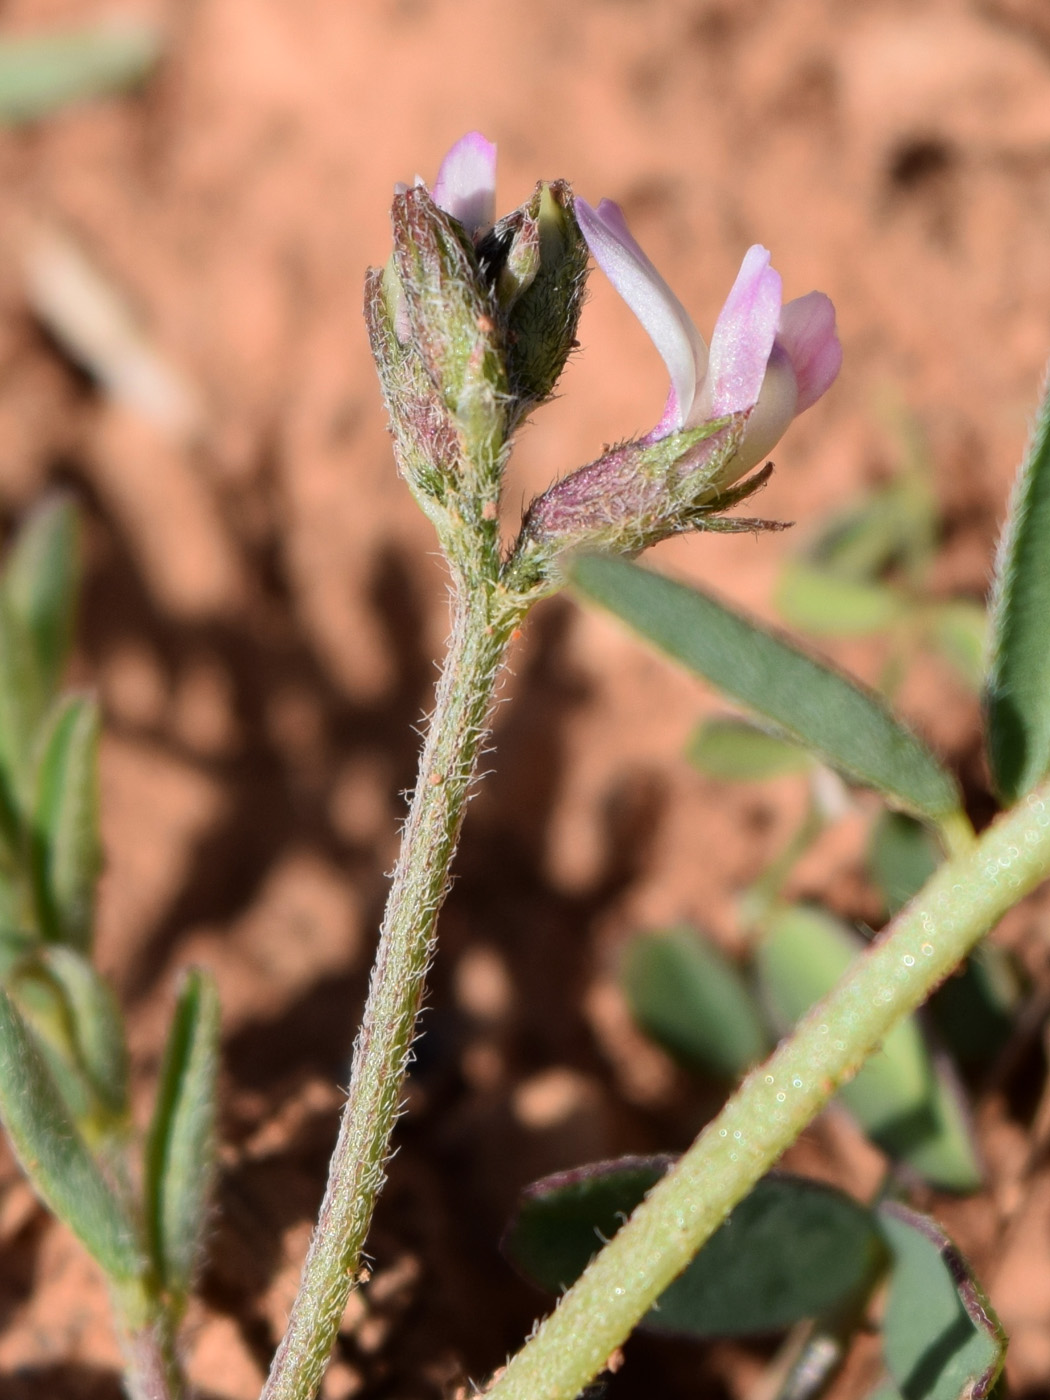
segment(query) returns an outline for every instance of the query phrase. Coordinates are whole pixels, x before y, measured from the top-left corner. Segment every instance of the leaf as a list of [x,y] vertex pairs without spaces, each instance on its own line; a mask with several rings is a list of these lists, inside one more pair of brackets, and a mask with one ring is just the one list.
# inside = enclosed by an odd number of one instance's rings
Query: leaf
[[126,1131],[128,1108],[128,1066],[123,1021],[111,989],[83,957],[67,947],[35,945],[8,973],[8,988],[33,1035],[70,1113],[90,1148],[96,1149],[106,1139]]
[[56,946],[41,949],[40,958],[43,968],[60,990],[68,1008],[73,1034],[72,1046],[76,1061],[89,1081],[96,1096],[109,1114],[119,1118],[128,1111],[128,1063],[123,1021],[111,988],[85,958],[70,948]]
[[987,611],[983,605],[965,600],[953,600],[933,606],[929,613],[932,639],[937,647],[971,689],[979,693],[985,679],[989,626]]
[[708,776],[725,781],[760,781],[791,774],[804,773],[812,767],[812,759],[795,743],[760,728],[746,720],[725,716],[707,720],[700,725],[689,740],[686,755],[695,768]]
[[4,592],[0,589],[0,826],[10,847],[17,849],[22,824],[32,806],[35,746],[45,707],[42,685],[31,639],[23,623],[13,610]]
[[141,83],[154,67],[160,54],[159,32],[155,27],[129,21],[113,21],[78,30],[6,39],[0,43],[0,122],[11,125],[40,118],[69,103],[121,91]]
[[934,1221],[895,1202],[886,1202],[878,1208],[879,1223],[893,1260],[883,1325],[883,1346],[887,1366],[904,1400],[986,1400],[1002,1369],[1008,1338],[963,1256]]
[[868,859],[874,879],[884,897],[888,913],[893,916],[921,889],[940,863],[941,853],[933,837],[925,826],[904,813],[883,812],[876,823],[869,842]]
[[[763,1178],[701,1250],[681,1276],[663,1294],[641,1323],[647,1330],[703,1337],[760,1335],[784,1330],[803,1318],[824,1314],[869,1287],[884,1256],[870,1212],[839,1190],[805,1178],[777,1173]],[[503,1240],[504,1252],[526,1276],[551,1292],[559,1292],[575,1280],[598,1249],[671,1166],[673,1158],[628,1158],[590,1165],[545,1178],[525,1189]]]
[[220,1017],[218,997],[211,977],[199,969],[191,969],[185,976],[176,1007],[147,1145],[145,1191],[149,1248],[160,1278],[179,1308],[185,1302],[198,1257],[215,1168],[215,1107]]
[[620,979],[631,1013],[641,1029],[685,1067],[705,1072],[732,1081],[763,1056],[769,1042],[753,1000],[738,969],[713,943],[685,927],[637,936],[627,948]]
[[780,637],[705,594],[617,559],[593,556],[577,559],[570,572],[581,595],[608,608],[660,649],[758,713],[845,775],[888,794],[896,803],[936,821],[959,808],[959,794],[953,780],[918,739],[894,719],[876,697]]
[[[839,1090],[841,1098],[873,1141],[893,1159],[906,1164],[932,1184],[953,1191],[971,1191],[981,1185],[981,1173],[964,1109],[954,1078],[944,1066],[935,1066],[915,1017],[909,1017],[892,1030],[852,1081]],[[778,910],[768,922],[768,933],[755,952],[759,980],[779,1028],[785,1031],[836,985],[862,950],[862,942],[836,919],[820,910],[796,906]]]
[[814,563],[826,571],[847,579],[862,580],[875,579],[888,569],[899,566],[914,583],[933,555],[936,530],[935,501],[930,487],[928,467],[924,461],[898,476],[861,503],[832,518],[808,552]]
[[986,1069],[1008,1042],[1013,1032],[1015,1015],[1019,1007],[1022,991],[1017,969],[1004,949],[986,941],[977,947],[960,970],[941,985],[928,1002],[928,1009],[938,1033],[960,1064],[969,1069]]
[[110,1278],[118,1283],[132,1281],[140,1277],[142,1264],[132,1222],[107,1183],[71,1119],[31,1032],[7,995],[0,990],[0,1115],[24,1171],[50,1210],[72,1230]]
[[1005,802],[1012,803],[1029,790],[1050,770],[1050,649],[1047,645],[1047,619],[1050,614],[1050,386],[1048,382],[1012,496],[998,552],[991,618],[992,657],[986,692],[988,758],[995,784]]
[[13,616],[19,620],[33,649],[43,695],[48,703],[54,696],[70,654],[79,589],[79,524],[75,505],[66,497],[56,497],[34,510],[23,524],[7,556],[3,574],[3,587]]
[[41,929],[45,938],[89,951],[93,937],[96,886],[102,858],[98,821],[98,755],[100,720],[97,703],[88,697],[68,696],[53,715],[38,771],[34,821],[33,860],[34,883]]
[[778,610],[788,623],[818,636],[864,636],[886,630],[909,613],[908,601],[888,585],[876,582],[858,582],[812,566],[800,561],[792,561],[785,568],[778,583],[775,599]]

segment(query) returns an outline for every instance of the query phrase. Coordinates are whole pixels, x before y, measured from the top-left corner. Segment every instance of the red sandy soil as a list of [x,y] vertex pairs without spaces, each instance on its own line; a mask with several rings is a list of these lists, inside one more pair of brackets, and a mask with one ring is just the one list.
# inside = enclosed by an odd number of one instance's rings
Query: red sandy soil
[[[946,525],[933,583],[940,596],[982,597],[1003,505],[1050,345],[1050,26],[1045,0],[539,0],[515,6],[471,0],[161,0],[137,7],[167,28],[167,58],[142,96],[102,102],[0,138],[0,509],[11,522],[54,481],[71,487],[87,514],[87,582],[75,680],[99,687],[106,711],[99,959],[118,987],[130,1021],[139,1109],[146,1114],[178,968],[196,961],[215,969],[224,1005],[222,1177],[207,1269],[186,1332],[189,1372],[213,1400],[253,1398],[282,1326],[320,1192],[397,829],[446,623],[446,583],[431,533],[396,476],[360,314],[363,269],[386,259],[392,183],[432,174],[451,141],[476,126],[500,143],[500,208],[520,203],[538,177],[567,177],[590,199],[612,196],[702,327],[710,327],[747,244],[769,245],[790,297],[820,286],[836,300],[847,360],[839,385],[788,434],[761,511],[801,523],[785,535],[689,538],[661,548],[655,562],[769,615],[777,569],[819,519],[891,473],[903,453],[896,421],[905,410],[921,425]],[[600,1156],[684,1147],[712,1105],[630,1030],[613,979],[617,949],[634,928],[685,915],[737,947],[734,898],[785,838],[804,801],[795,783],[727,789],[689,771],[680,754],[693,723],[718,702],[603,619],[555,600],[529,622],[496,718],[494,770],[470,811],[398,1148],[374,1228],[372,1285],[347,1313],[325,1400],[438,1397],[498,1366],[546,1304],[500,1260],[497,1235],[519,1188],[537,1175]],[[13,1400],[116,1400],[120,1365],[99,1274],[64,1230],[47,1220],[6,1156],[0,1164],[0,1394]],[[971,1202],[927,1199],[969,1250],[1013,1338],[1009,1376],[1018,1394],[1050,1388],[1050,1188],[1038,1066],[1020,1092],[987,1095],[979,1109],[990,1187]],[[154,348],[192,385],[200,410],[193,434],[114,402],[70,362],[28,308],[25,259],[44,228],[68,233],[140,315]],[[531,493],[612,441],[652,426],[663,400],[664,370],[640,329],[597,275],[561,397],[522,433],[508,492],[508,530]],[[769,1348],[690,1345],[633,1341],[609,1397],[747,1395]],[[989,815],[974,699],[932,659],[904,687],[907,714],[963,775],[979,820]],[[856,820],[829,837],[795,884],[855,918],[871,917]],[[878,1179],[879,1155],[834,1116],[809,1132],[793,1164],[861,1189]],[[9,0],[0,16],[7,32],[84,21],[107,11],[90,0]],[[1045,925],[1032,905],[1008,923],[1038,985],[1048,986]],[[879,647],[850,645],[833,654],[871,680],[879,673]],[[872,1374],[860,1357],[839,1393],[864,1395]]]

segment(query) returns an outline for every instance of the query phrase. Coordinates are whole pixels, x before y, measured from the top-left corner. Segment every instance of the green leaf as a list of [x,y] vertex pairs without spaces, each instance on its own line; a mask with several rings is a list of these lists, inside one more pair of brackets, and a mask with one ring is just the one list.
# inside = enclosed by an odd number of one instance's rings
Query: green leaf
[[628,945],[621,973],[621,983],[632,1014],[641,1029],[685,1067],[733,1081],[764,1055],[769,1041],[752,997],[737,967],[711,942],[684,926],[671,930],[640,935]]
[[954,600],[933,606],[929,613],[932,640],[942,654],[954,667],[960,676],[974,692],[979,692],[985,679],[989,627],[988,614],[983,605],[965,600]]
[[40,924],[44,937],[88,952],[93,936],[96,886],[102,858],[99,829],[98,760],[100,720],[97,702],[86,697],[68,696],[52,717],[38,770],[33,839],[33,874]]
[[9,972],[6,984],[18,1011],[32,1035],[68,1112],[89,1147],[94,1149],[96,1142],[93,1138],[98,1103],[89,1079],[80,1063],[71,1011],[62,989],[43,967],[35,949]]
[[909,612],[908,600],[886,584],[874,582],[858,582],[799,561],[792,561],[785,568],[778,583],[775,599],[778,610],[788,623],[818,636],[863,636],[887,630]]
[[709,719],[701,724],[690,738],[687,749],[687,757],[694,767],[708,776],[725,781],[761,781],[785,775],[804,773],[812,768],[812,758],[795,743],[764,730],[745,720],[727,716]]
[[[987,1067],[1010,1036],[1021,992],[1018,976],[1010,960],[1001,948],[986,942],[977,948],[964,965],[938,988],[926,1005],[940,1037],[963,1067]],[[884,895],[889,913],[894,914],[918,892],[941,861],[940,849],[926,827],[902,813],[882,813],[873,831],[868,853],[873,876]]]
[[69,1226],[112,1281],[133,1282],[141,1275],[142,1263],[132,1223],[102,1174],[72,1120],[33,1035],[6,993],[0,991],[0,1114],[24,1172],[52,1212]]
[[1050,388],[1048,384],[1014,489],[999,549],[991,621],[992,658],[986,693],[988,758],[994,781],[1005,802],[1014,803],[1050,770],[1050,648],[1047,644],[1047,620],[1050,615]]
[[928,1009],[938,1034],[961,1065],[969,1069],[986,1069],[1006,1045],[1011,1037],[1022,994],[1021,979],[1009,955],[1000,947],[986,941],[978,947],[959,971],[945,981],[928,1002]]
[[959,808],[957,786],[922,743],[893,718],[875,695],[801,651],[795,645],[699,591],[617,559],[592,556],[577,559],[570,574],[580,594],[606,607],[669,655],[755,711],[847,776],[884,792],[898,804],[936,821]]
[[[981,1173],[966,1115],[954,1078],[945,1066],[935,1065],[914,1017],[909,1017],[887,1035],[880,1051],[872,1055],[852,1081],[840,1090],[841,1098],[873,1141],[893,1159],[906,1164],[930,1183],[947,1190],[970,1191],[981,1185]],[[767,924],[767,934],[755,952],[760,984],[779,1028],[785,1031],[838,983],[864,946],[850,930],[824,911],[796,906],[777,911]]]
[[933,555],[937,527],[936,504],[930,487],[928,469],[924,463],[902,473],[864,501],[833,517],[807,553],[819,568],[847,579],[874,580],[890,568],[901,567],[912,582],[916,581]]
[[921,889],[940,863],[941,852],[934,838],[923,824],[903,813],[883,812],[874,826],[869,843],[868,858],[874,880],[883,894],[889,914],[894,915]]
[[904,1400],[986,1400],[1003,1367],[1008,1338],[963,1256],[935,1222],[894,1201],[879,1206],[878,1219],[893,1260],[883,1326],[883,1346],[887,1366]]
[[197,1262],[215,1169],[215,1110],[220,1018],[218,997],[212,979],[200,969],[191,969],[185,976],[175,1011],[147,1146],[145,1187],[148,1241],[155,1266],[177,1309],[185,1302]]
[[117,1119],[128,1112],[128,1065],[123,1020],[112,989],[84,957],[69,947],[53,946],[40,950],[40,960],[43,968],[60,990],[68,1009],[73,1035],[72,1047],[76,1059],[98,1099],[108,1113]]
[[[760,1335],[784,1330],[803,1318],[821,1315],[862,1294],[871,1284],[884,1256],[871,1213],[844,1193],[815,1181],[785,1174],[772,1174],[762,1179],[700,1251],[682,1275],[666,1290],[641,1324],[648,1330],[704,1337]],[[504,1253],[529,1278],[551,1292],[559,1292],[576,1280],[591,1258],[672,1164],[671,1158],[626,1158],[561,1173],[534,1183],[523,1194],[503,1240]]]
[[90,1148],[126,1129],[128,1108],[128,1066],[122,1018],[111,989],[85,959],[69,948],[37,945],[8,971],[8,989],[34,1036],[70,1113]]
[[45,700],[32,640],[23,623],[13,610],[4,592],[0,589],[0,827],[11,847],[18,848],[21,826],[32,806],[36,741],[45,710]]
[[19,620],[33,647],[43,693],[48,702],[55,694],[71,650],[79,587],[79,522],[73,501],[60,496],[45,503],[26,518],[8,554],[3,573],[3,587],[13,615]]
[[128,21],[115,21],[77,30],[7,39],[0,43],[0,123],[13,124],[39,119],[67,104],[128,89],[141,83],[154,67],[160,54],[159,32],[155,27]]

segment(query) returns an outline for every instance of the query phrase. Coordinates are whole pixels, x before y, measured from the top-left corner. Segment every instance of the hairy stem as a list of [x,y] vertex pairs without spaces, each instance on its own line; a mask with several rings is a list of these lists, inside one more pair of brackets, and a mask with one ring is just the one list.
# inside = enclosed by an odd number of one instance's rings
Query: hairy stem
[[727,1105],[562,1298],[559,1305],[486,1392],[490,1400],[572,1400],[604,1367],[607,1359],[731,1211],[903,1017],[913,1011],[1008,909],[1050,874],[1050,784],[1045,784],[1004,816],[967,849],[958,850],[847,973],[836,989],[806,1015],[768,1061],[749,1075]]
[[320,1382],[351,1290],[355,1284],[375,1202],[384,1181],[389,1138],[400,1107],[403,1082],[432,949],[436,919],[448,887],[449,870],[483,739],[494,687],[509,637],[520,615],[503,602],[499,591],[482,585],[457,594],[452,634],[420,763],[416,788],[404,830],[382,927],[364,1016],[354,1050],[350,1087],[330,1168],[328,1183],[288,1326],[273,1363],[261,1400],[311,1400]]
[[187,1393],[185,1380],[177,1355],[174,1332],[170,1318],[159,1313],[153,1321],[126,1333],[123,1342],[125,1361],[125,1387],[130,1400],[183,1400]]

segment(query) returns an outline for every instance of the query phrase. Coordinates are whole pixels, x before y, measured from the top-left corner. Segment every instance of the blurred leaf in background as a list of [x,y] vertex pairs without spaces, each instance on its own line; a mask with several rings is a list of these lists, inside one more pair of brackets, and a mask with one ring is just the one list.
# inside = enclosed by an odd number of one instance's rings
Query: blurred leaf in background
[[627,947],[621,970],[621,983],[632,1014],[638,1026],[685,1068],[733,1082],[764,1055],[770,1043],[761,1015],[742,975],[733,962],[711,941],[685,926],[636,936]]
[[[932,1057],[915,1017],[908,1018],[886,1036],[881,1050],[872,1056],[852,1081],[841,1088],[840,1096],[869,1136],[891,1158],[942,1189],[964,1192],[979,1189],[982,1178],[966,1107],[953,1075]],[[810,906],[783,907],[771,918],[756,951],[756,964],[761,990],[781,1032],[788,1031],[809,1008],[833,988],[864,949],[862,942],[853,932],[828,913]]]
[[916,648],[932,648],[945,658],[973,691],[983,684],[987,628],[986,611],[981,603],[966,599],[939,600],[930,594],[929,577],[941,528],[931,482],[929,455],[917,423],[898,412],[894,432],[903,462],[896,475],[859,503],[831,516],[800,555],[784,564],[774,601],[786,622],[816,637],[865,637],[885,634],[895,647],[883,677],[883,688],[890,694],[896,689]]
[[70,104],[128,90],[140,85],[153,72],[162,52],[162,37],[158,27],[139,20],[113,20],[78,29],[0,38],[0,124],[15,125],[41,119]]

